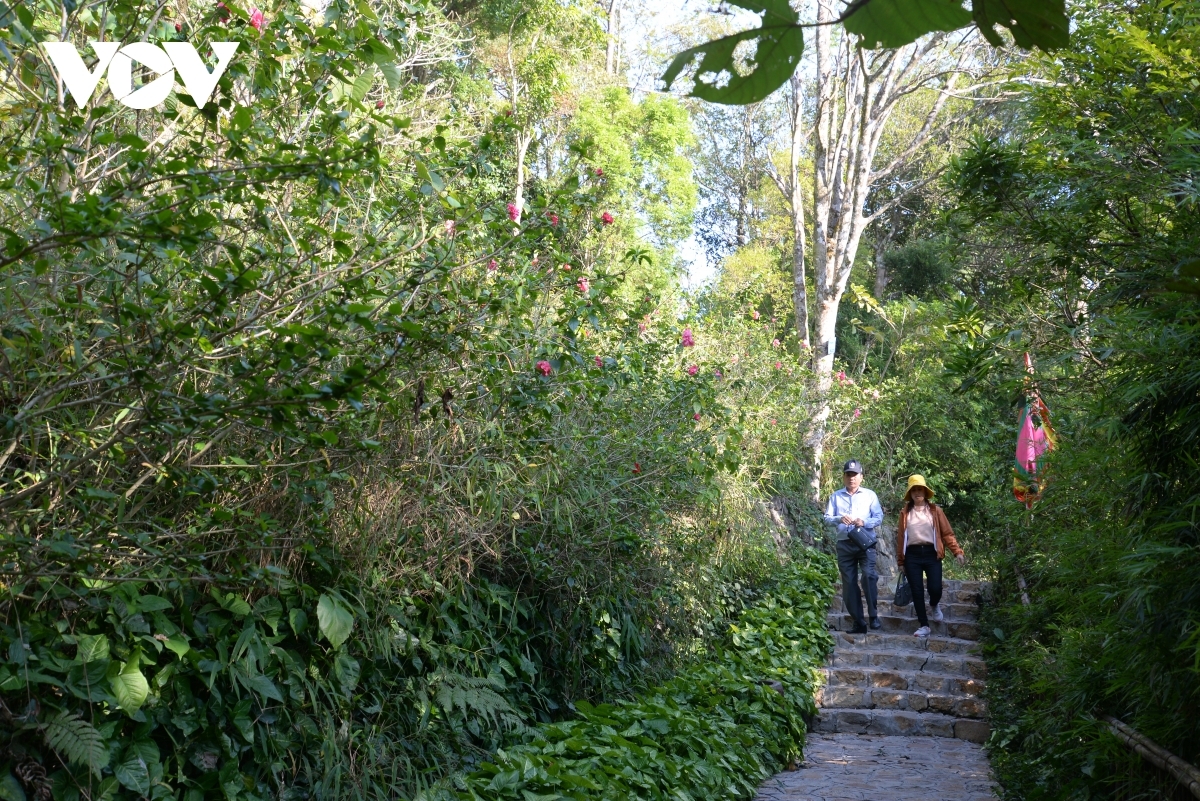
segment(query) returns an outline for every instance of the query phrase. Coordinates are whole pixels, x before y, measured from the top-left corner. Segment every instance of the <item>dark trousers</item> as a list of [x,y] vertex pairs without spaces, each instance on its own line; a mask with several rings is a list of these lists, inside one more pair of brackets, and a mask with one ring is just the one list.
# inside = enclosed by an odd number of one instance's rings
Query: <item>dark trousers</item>
[[921,626],[928,626],[928,620],[925,602],[925,586],[922,573],[927,579],[927,587],[931,606],[936,607],[940,601],[942,594],[942,563],[937,557],[935,545],[930,544],[910,545],[905,552],[904,571],[912,591],[914,607]]
[[[863,615],[862,596],[866,596],[868,612],[871,618],[877,617],[877,593],[876,548],[872,547],[864,552],[855,542],[848,540],[842,540],[837,543],[837,556],[842,585],[843,598],[846,610],[860,627],[866,625]],[[858,575],[860,567],[862,571],[861,585],[862,595],[860,595]]]

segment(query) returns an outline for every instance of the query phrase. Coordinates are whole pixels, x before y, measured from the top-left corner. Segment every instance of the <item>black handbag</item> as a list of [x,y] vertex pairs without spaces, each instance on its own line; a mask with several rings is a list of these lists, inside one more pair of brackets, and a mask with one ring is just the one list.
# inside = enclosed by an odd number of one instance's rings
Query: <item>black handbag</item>
[[872,530],[859,526],[854,526],[849,530],[848,535],[851,541],[855,542],[863,551],[876,546],[877,539]]
[[912,589],[907,580],[906,576],[902,574],[899,578],[895,592],[893,606],[903,607],[913,603]]

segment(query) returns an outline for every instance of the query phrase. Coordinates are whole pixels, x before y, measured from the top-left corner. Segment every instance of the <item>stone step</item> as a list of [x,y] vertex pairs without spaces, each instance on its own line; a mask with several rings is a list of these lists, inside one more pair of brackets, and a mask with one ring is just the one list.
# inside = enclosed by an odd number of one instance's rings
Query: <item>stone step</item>
[[[954,675],[933,671],[888,669],[884,668],[833,667],[825,669],[826,687],[848,686],[875,689],[886,689],[910,692],[920,692],[958,697],[978,697],[985,688],[985,681],[958,674]],[[940,657],[930,656],[931,661]]]
[[[973,621],[961,621],[947,620],[943,622],[930,621],[931,633],[939,636],[970,640],[979,640],[979,625]],[[901,617],[884,613],[881,609],[879,617],[883,632],[912,634],[919,626],[915,618]],[[831,630],[848,632],[856,625],[851,615],[832,612],[827,615],[827,624]]]
[[878,709],[836,709],[828,708],[822,710],[814,726],[814,731],[828,733],[868,734],[914,736],[935,736],[960,739],[978,743],[986,742],[991,729],[986,721],[955,717],[929,712],[924,713]]
[[843,709],[879,709],[921,712],[934,712],[960,718],[985,718],[987,713],[985,699],[973,696],[930,693],[924,690],[912,691],[844,685],[830,685],[819,688],[816,698],[818,706]]
[[[987,587],[981,587],[980,582],[968,582],[944,580],[943,585],[942,603],[957,603],[978,605]],[[889,602],[893,598],[897,580],[897,576],[884,576],[880,575],[877,585],[881,602],[885,597]],[[839,580],[835,585],[835,596],[841,598],[842,586]]]
[[978,641],[940,636],[936,634],[926,637],[916,637],[909,633],[894,633],[872,630],[865,634],[854,634],[844,631],[831,632],[835,641],[835,653],[851,653],[857,651],[880,651],[952,654],[972,654],[978,652],[980,646]]
[[[945,619],[971,622],[978,621],[979,607],[974,604],[966,604],[948,603],[944,600],[939,604]],[[906,617],[916,621],[915,607],[913,604],[899,607],[894,605],[891,601],[880,598],[877,604],[877,611],[881,614],[887,614],[899,617]],[[831,601],[830,612],[845,612],[844,600],[840,596]],[[929,607],[927,602],[927,612]]]
[[849,668],[915,671],[951,677],[963,677],[978,680],[985,679],[987,674],[986,664],[981,658],[954,653],[942,653],[927,651],[863,650],[847,648],[837,648],[829,660],[829,668]]

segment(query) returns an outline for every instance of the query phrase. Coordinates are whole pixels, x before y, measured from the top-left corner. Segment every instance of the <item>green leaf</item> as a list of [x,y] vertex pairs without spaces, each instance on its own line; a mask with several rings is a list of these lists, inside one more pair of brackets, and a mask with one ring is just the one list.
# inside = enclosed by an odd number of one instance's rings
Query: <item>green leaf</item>
[[166,640],[164,645],[181,659],[191,650],[190,645],[186,637],[181,633],[176,633]]
[[151,740],[138,740],[129,746],[123,758],[112,770],[121,784],[130,790],[143,795],[148,795],[152,783],[151,779],[154,774],[161,774],[160,764],[161,756],[157,745]]
[[283,608],[278,598],[271,596],[264,596],[254,603],[254,610],[272,630],[274,633],[278,633],[278,628],[280,620],[282,616]]
[[385,79],[390,89],[396,90],[400,85],[401,81],[401,75],[396,65],[391,62],[378,63],[379,68]]
[[1003,41],[995,29],[996,24],[1009,28],[1017,45],[1026,49],[1039,48],[1046,52],[1069,45],[1069,21],[1064,0],[972,0],[972,13],[978,27],[986,39],[994,46],[1001,46]]
[[320,633],[336,648],[340,647],[348,637],[353,626],[354,621],[352,613],[338,600],[331,596],[322,593],[317,604],[317,614]]
[[245,678],[244,682],[248,687],[266,698],[281,702],[283,701],[283,697],[274,683],[266,676],[259,674]]
[[131,714],[135,712],[143,705],[149,694],[149,686],[147,680],[138,668],[139,654],[135,652],[130,661],[122,664],[114,663],[110,667],[108,679],[115,698],[122,709]]
[[972,17],[959,0],[861,0],[851,6],[844,21],[846,30],[862,37],[864,46],[870,49],[879,47],[892,48],[903,46],[932,31],[952,31],[970,24]]
[[[696,72],[696,80],[691,95],[712,102],[727,104],[750,104],[764,99],[790,78],[799,64],[804,45],[803,33],[798,16],[787,0],[731,0],[731,4],[761,14],[761,27],[720,38],[682,52],[674,58],[662,77],[667,90],[684,69],[698,56],[702,57]],[[753,58],[741,68],[749,71],[742,75],[735,63],[735,50],[740,43],[758,41]]]
[[27,801],[27,797],[21,784],[11,772],[6,771],[0,779],[0,801]]
[[102,634],[97,635],[79,635],[77,639],[77,658],[82,664],[109,658],[110,649],[107,637]]
[[244,599],[232,593],[223,594],[215,588],[211,591],[212,596],[223,608],[239,617],[244,617],[251,612],[251,607]]
[[101,770],[108,765],[109,756],[103,737],[91,724],[86,721],[79,719],[79,715],[62,712],[43,726],[43,735],[49,747],[65,757],[72,763],[88,767],[98,779],[101,775]]
[[361,670],[359,662],[345,652],[338,654],[334,664],[334,672],[335,676],[347,694],[351,693],[357,685]]
[[307,614],[303,609],[297,608],[291,608],[288,613],[288,621],[294,633],[298,634],[304,630],[307,626],[308,620]]
[[356,78],[351,88],[350,93],[351,97],[357,101],[361,101],[374,83],[375,66],[369,66]]
[[162,611],[172,609],[174,605],[169,601],[157,596],[142,596],[137,599],[137,608],[139,612]]

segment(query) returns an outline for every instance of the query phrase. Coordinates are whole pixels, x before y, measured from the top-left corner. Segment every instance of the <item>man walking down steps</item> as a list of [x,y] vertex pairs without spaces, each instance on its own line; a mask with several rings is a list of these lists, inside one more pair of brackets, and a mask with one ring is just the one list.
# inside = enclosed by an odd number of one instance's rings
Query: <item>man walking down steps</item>
[[987,668],[978,654],[978,604],[987,587],[978,582],[946,581],[942,602],[944,621],[931,621],[929,637],[912,637],[915,620],[911,607],[895,608],[890,600],[879,600],[880,631],[853,633],[857,621],[845,612],[842,599],[835,596],[828,618],[836,646],[825,670],[826,685],[818,691],[819,717],[814,721],[799,769],[781,773],[762,784],[756,801],[970,801],[995,799],[987,758],[982,746],[989,733],[983,692]]

